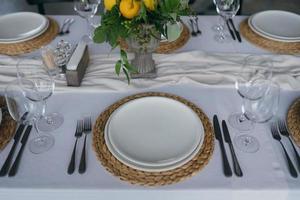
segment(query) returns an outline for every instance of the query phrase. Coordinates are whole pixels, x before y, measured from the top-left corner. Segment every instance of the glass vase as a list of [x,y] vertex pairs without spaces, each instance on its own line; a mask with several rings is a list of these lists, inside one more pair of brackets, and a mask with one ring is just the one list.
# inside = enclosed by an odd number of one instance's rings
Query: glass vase
[[134,53],[134,57],[132,61],[131,59],[131,64],[136,68],[137,72],[131,74],[132,79],[133,78],[155,78],[156,76],[156,66],[155,62],[153,58],[153,53],[159,45],[160,39],[160,34],[156,29],[154,25],[145,25],[143,24],[136,29],[138,30],[127,39],[127,43],[130,51]]

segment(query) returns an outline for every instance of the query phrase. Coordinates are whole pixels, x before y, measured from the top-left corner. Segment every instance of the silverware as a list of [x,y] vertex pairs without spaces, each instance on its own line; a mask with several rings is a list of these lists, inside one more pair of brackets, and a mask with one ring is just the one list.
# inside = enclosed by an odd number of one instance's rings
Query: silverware
[[202,33],[199,28],[198,20],[198,16],[195,16],[195,21],[197,32],[196,33],[200,35],[202,34]]
[[278,120],[278,124],[277,122],[279,131],[283,136],[286,136],[289,140],[291,144],[293,149],[296,156],[297,161],[298,165],[298,169],[300,170],[300,157],[290,137],[290,135],[288,129],[284,120]]
[[14,142],[12,147],[2,167],[0,171],[0,175],[1,177],[7,175],[7,174],[9,170],[10,164],[12,159],[17,145],[19,141],[24,130],[25,126],[24,124],[20,124],[18,127],[14,137]]
[[78,120],[77,122],[75,134],[76,139],[73,150],[70,162],[68,168],[67,172],[69,173],[67,174],[73,174],[73,173],[75,170],[75,162],[76,148],[78,139],[82,136],[83,126],[83,122],[82,120]]
[[218,119],[216,115],[214,115],[213,120],[214,130],[216,139],[218,140],[220,145],[222,158],[223,164],[223,170],[226,177],[231,177],[232,175],[232,171],[230,166],[228,160],[226,153],[226,152],[223,141],[220,127]]
[[277,124],[275,123],[274,122],[271,126],[271,132],[274,139],[278,141],[281,145],[283,149],[287,160],[289,171],[292,177],[296,178],[297,176],[298,178],[298,175],[294,166],[284,146],[282,142],[281,141],[281,137],[279,133],[277,128]]
[[235,26],[232,19],[230,17],[229,22],[232,26],[236,36],[239,42],[242,42],[240,34],[235,27]]
[[230,21],[226,20],[226,24],[230,34],[233,40],[236,40],[233,30],[230,28],[229,22]]
[[66,18],[64,21],[59,33],[57,34],[62,35],[64,35],[64,30],[65,26],[72,20],[70,18]]
[[194,26],[194,22],[191,18],[189,23],[191,27],[192,31],[191,35],[194,37],[198,36],[197,35],[197,33],[195,31]]
[[84,144],[82,151],[80,163],[79,167],[79,171],[77,171],[81,174],[85,172],[86,170],[86,141],[87,135],[91,132],[92,128],[91,121],[91,117],[85,117],[84,120],[84,126],[83,131],[85,135]]
[[226,120],[222,120],[222,128],[224,136],[225,142],[229,145],[233,161],[233,165],[235,174],[239,177],[242,177],[243,175],[243,173],[240,166],[236,155],[234,149],[230,135],[228,129],[227,125],[225,121]]
[[15,176],[18,170],[19,166],[23,153],[25,147],[27,142],[32,129],[32,125],[28,125],[26,128],[25,132],[21,140],[21,143],[22,145],[12,166],[9,171],[8,176]]
[[71,26],[75,21],[75,19],[71,18],[70,22],[68,23],[67,23],[66,27],[66,31],[63,32],[63,34],[69,34],[70,32],[70,30],[69,30]]

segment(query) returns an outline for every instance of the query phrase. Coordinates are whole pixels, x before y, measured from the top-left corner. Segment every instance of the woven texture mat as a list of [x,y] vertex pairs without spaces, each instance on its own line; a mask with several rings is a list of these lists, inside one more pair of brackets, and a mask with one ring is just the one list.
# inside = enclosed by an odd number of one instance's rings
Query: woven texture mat
[[[112,174],[121,180],[126,181],[132,184],[136,184],[146,186],[159,186],[173,184],[184,180],[194,175],[207,165],[213,153],[214,147],[214,138],[212,126],[208,118],[201,109],[194,104],[178,96],[166,93],[149,92],[145,93],[142,93],[130,96],[120,100],[107,108],[104,112],[102,112],[96,121],[93,131],[93,146],[97,156],[103,166]],[[114,111],[125,103],[138,98],[148,97],[149,96],[159,96],[173,99],[183,103],[192,109],[198,116],[202,122],[205,134],[203,145],[195,157],[187,163],[182,166],[172,170],[160,172],[147,172],[134,169],[117,160],[110,152],[105,144],[104,133],[105,126],[109,118]]]
[[[2,112],[2,121],[0,127],[0,150],[3,150],[5,147],[9,142],[12,138],[13,137],[16,130],[17,123],[11,118],[8,112],[4,112],[3,114]],[[0,107],[6,106],[5,98],[1,96],[0,97]]]
[[300,147],[300,98],[296,99],[289,108],[287,118],[287,125],[289,129],[291,135],[294,140],[299,147]]
[[250,42],[262,48],[275,53],[292,54],[300,53],[300,42],[281,42],[268,39],[261,36],[252,31],[248,24],[248,19],[245,20],[240,23],[240,31],[244,38],[248,40]]
[[[180,48],[186,44],[190,37],[190,33],[188,27],[183,23],[182,22],[183,28],[182,32],[180,36],[177,40],[176,40],[172,42],[160,42],[160,44],[158,48],[157,48],[155,52],[157,53],[164,54],[171,53]],[[125,50],[129,49],[128,48],[128,46],[125,41],[121,41],[120,44],[121,48]]]
[[49,21],[49,26],[47,30],[44,33],[37,37],[27,41],[17,43],[9,44],[0,44],[0,54],[11,55],[17,55],[31,52],[41,47],[46,45],[52,41],[57,35],[59,30],[59,26],[56,21],[48,17]]

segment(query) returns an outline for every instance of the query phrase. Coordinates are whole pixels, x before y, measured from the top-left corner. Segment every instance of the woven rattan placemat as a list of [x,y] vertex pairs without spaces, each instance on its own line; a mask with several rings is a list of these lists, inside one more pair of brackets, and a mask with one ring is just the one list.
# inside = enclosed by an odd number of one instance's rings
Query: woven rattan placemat
[[[186,44],[190,37],[190,33],[188,27],[183,23],[182,22],[183,28],[183,29],[179,38],[176,40],[172,42],[160,42],[160,44],[158,48],[157,48],[155,52],[157,53],[164,54],[171,53],[180,48]],[[120,44],[121,48],[127,50],[128,48],[128,46],[125,41],[121,41]]]
[[[0,150],[3,150],[5,147],[9,142],[12,138],[15,132],[17,124],[11,117],[8,112],[3,112],[2,115],[2,121],[0,125]],[[0,97],[0,107],[6,106],[5,98],[1,96]]]
[[[132,184],[136,184],[146,186],[159,186],[173,184],[184,180],[194,175],[207,165],[213,153],[214,147],[214,138],[212,126],[210,120],[201,109],[189,101],[181,97],[172,94],[153,92],[147,92],[133,95],[122,99],[108,107],[106,110],[102,112],[96,121],[93,131],[93,146],[97,156],[102,165],[112,174],[121,180],[126,181]],[[105,144],[104,133],[105,126],[108,119],[115,110],[127,102],[132,100],[150,96],[159,96],[173,99],[183,103],[192,109],[198,116],[203,124],[205,135],[203,145],[195,157],[187,163],[182,166],[172,170],[160,172],[147,172],[134,169],[124,164],[115,158],[110,152]]]
[[287,116],[287,125],[289,129],[290,133],[292,137],[299,147],[300,147],[300,98],[296,99],[289,108]]
[[51,42],[57,35],[59,30],[59,26],[56,21],[48,17],[49,21],[49,26],[47,30],[44,33],[37,37],[27,41],[17,43],[9,44],[0,44],[0,54],[11,55],[17,55],[31,52]]
[[245,20],[240,23],[240,31],[243,37],[249,41],[250,42],[256,45],[269,51],[277,53],[290,54],[295,54],[300,53],[300,42],[283,42],[271,40],[263,37],[257,34],[253,31],[251,29],[248,24],[248,19]]

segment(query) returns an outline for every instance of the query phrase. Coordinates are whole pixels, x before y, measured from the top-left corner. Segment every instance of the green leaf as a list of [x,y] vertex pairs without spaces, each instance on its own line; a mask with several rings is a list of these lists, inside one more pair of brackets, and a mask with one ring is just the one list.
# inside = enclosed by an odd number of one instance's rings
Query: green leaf
[[127,70],[125,69],[127,68],[122,68],[123,71],[126,76],[128,82],[128,86],[130,83],[130,77]]
[[125,63],[124,64],[125,68],[130,72],[132,72],[137,73],[138,71],[135,67],[127,62]]
[[120,60],[119,59],[115,65],[115,71],[118,76],[120,75],[120,71],[122,66],[122,61]]
[[98,27],[97,27],[94,33],[93,41],[96,43],[102,43],[106,41],[106,32],[102,26]]
[[127,61],[128,62],[127,54],[126,51],[125,51],[121,49],[121,57],[124,63],[125,62]]

